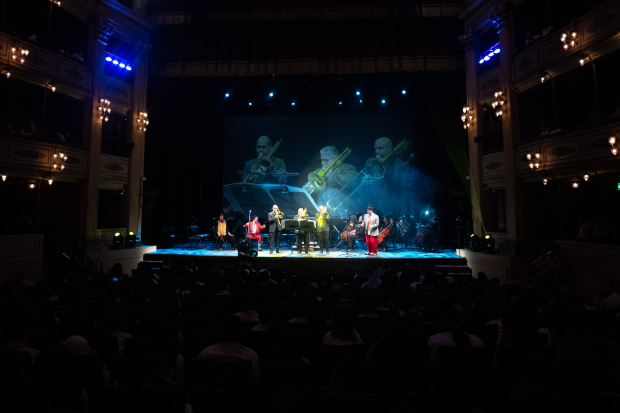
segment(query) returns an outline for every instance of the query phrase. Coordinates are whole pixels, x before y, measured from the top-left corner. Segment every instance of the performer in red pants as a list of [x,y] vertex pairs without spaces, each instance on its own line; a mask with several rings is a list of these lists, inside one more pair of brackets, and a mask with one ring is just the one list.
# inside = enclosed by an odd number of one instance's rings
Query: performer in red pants
[[256,239],[258,243],[258,251],[262,251],[261,244],[261,238],[260,231],[265,228],[258,221],[258,217],[254,216],[252,221],[245,224],[243,228],[248,228],[248,234],[252,239]]
[[378,215],[374,214],[374,206],[370,204],[367,208],[367,214],[364,215],[364,227],[366,230],[366,242],[368,247],[368,251],[365,255],[377,255],[377,239],[379,235],[379,225],[380,221]]

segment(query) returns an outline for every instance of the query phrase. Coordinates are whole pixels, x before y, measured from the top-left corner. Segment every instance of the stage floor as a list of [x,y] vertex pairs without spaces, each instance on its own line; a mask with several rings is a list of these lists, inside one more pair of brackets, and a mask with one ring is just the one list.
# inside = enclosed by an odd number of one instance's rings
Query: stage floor
[[[308,254],[303,254],[293,253],[289,250],[283,251],[279,254],[269,254],[269,251],[264,249],[258,253],[258,258],[263,259],[289,259],[293,260],[304,259],[321,259],[325,260],[338,259],[362,259],[366,260],[389,259],[461,259],[453,249],[442,249],[435,252],[423,252],[416,250],[403,250],[397,251],[381,252],[376,256],[367,256],[364,251],[357,250],[355,253],[346,255],[344,250],[337,251],[333,250],[328,254],[321,254],[315,251]],[[143,255],[145,260],[149,260],[149,257],[158,256],[167,256],[170,258],[179,256],[209,258],[237,258],[237,250],[225,250],[221,251],[214,249],[191,249],[174,248],[170,249],[158,249],[154,252]]]

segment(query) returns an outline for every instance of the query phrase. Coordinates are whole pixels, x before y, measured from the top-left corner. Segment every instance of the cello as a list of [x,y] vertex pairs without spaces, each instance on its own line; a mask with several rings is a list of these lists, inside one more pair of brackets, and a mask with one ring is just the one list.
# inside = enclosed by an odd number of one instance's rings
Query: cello
[[341,240],[346,241],[348,238],[348,234],[353,230],[354,226],[354,222],[355,218],[351,218],[351,219],[345,230],[342,232],[340,236]]
[[389,225],[383,229],[378,237],[377,241],[377,245],[381,244],[382,243],[384,238],[390,233],[390,227],[394,224],[393,219],[391,219]]

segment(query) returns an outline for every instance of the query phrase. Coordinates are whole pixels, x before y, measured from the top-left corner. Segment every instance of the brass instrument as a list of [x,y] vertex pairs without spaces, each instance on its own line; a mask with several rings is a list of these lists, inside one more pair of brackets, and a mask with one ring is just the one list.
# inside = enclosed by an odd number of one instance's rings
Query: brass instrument
[[318,172],[313,172],[309,173],[308,178],[308,182],[301,188],[307,190],[310,195],[316,190],[324,190],[326,186],[325,177],[326,174],[339,167],[340,167],[346,158],[353,151],[347,147],[332,163],[323,168]]
[[277,212],[276,213],[276,219],[279,225],[281,224],[280,219],[281,217],[282,219],[284,215],[283,212],[280,211],[279,208],[276,208]]
[[[385,164],[390,165],[406,150],[410,143],[408,140],[402,140],[383,160],[379,160],[376,158],[371,158],[366,161],[365,166],[349,183],[355,181],[358,177],[362,173],[375,179],[383,179],[385,175]],[[352,191],[349,195],[336,206],[331,208],[335,211],[339,207],[357,191],[361,187],[361,183],[356,189]],[[340,194],[348,184],[347,184],[336,194],[329,200],[327,202],[327,207],[336,196]]]
[[279,140],[272,148],[267,156],[260,157],[258,162],[254,164],[252,168],[242,183],[247,183],[247,181],[251,175],[255,177],[255,173],[258,172],[258,167],[266,171],[272,168],[273,164],[271,157],[272,157],[282,141],[283,140]]

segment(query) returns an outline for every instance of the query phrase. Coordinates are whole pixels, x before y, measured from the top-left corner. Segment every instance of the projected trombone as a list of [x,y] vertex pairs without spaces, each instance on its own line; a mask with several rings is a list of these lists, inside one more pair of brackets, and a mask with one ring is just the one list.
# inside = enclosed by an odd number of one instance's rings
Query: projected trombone
[[328,165],[323,168],[318,172],[312,172],[308,174],[308,182],[301,188],[307,190],[310,195],[316,190],[324,190],[326,187],[325,175],[341,166],[344,161],[348,155],[352,152],[350,148],[347,147],[332,163]]
[[403,140],[382,160],[375,158],[371,158],[366,161],[364,169],[363,169],[348,183],[336,194],[329,199],[326,204],[327,206],[335,211],[345,202],[358,191],[363,184],[358,185],[350,194],[337,205],[333,207],[329,204],[352,182],[355,182],[358,177],[363,174],[379,181],[385,177],[385,169],[386,165],[390,165],[406,150],[410,143],[409,141]]
[[259,161],[254,164],[252,168],[243,181],[243,183],[247,183],[248,179],[251,177],[255,178],[258,173],[259,175],[259,168],[262,173],[267,173],[267,171],[273,167],[273,162],[271,159],[277,149],[282,141],[282,138],[273,146],[268,155],[263,157],[259,158]]

